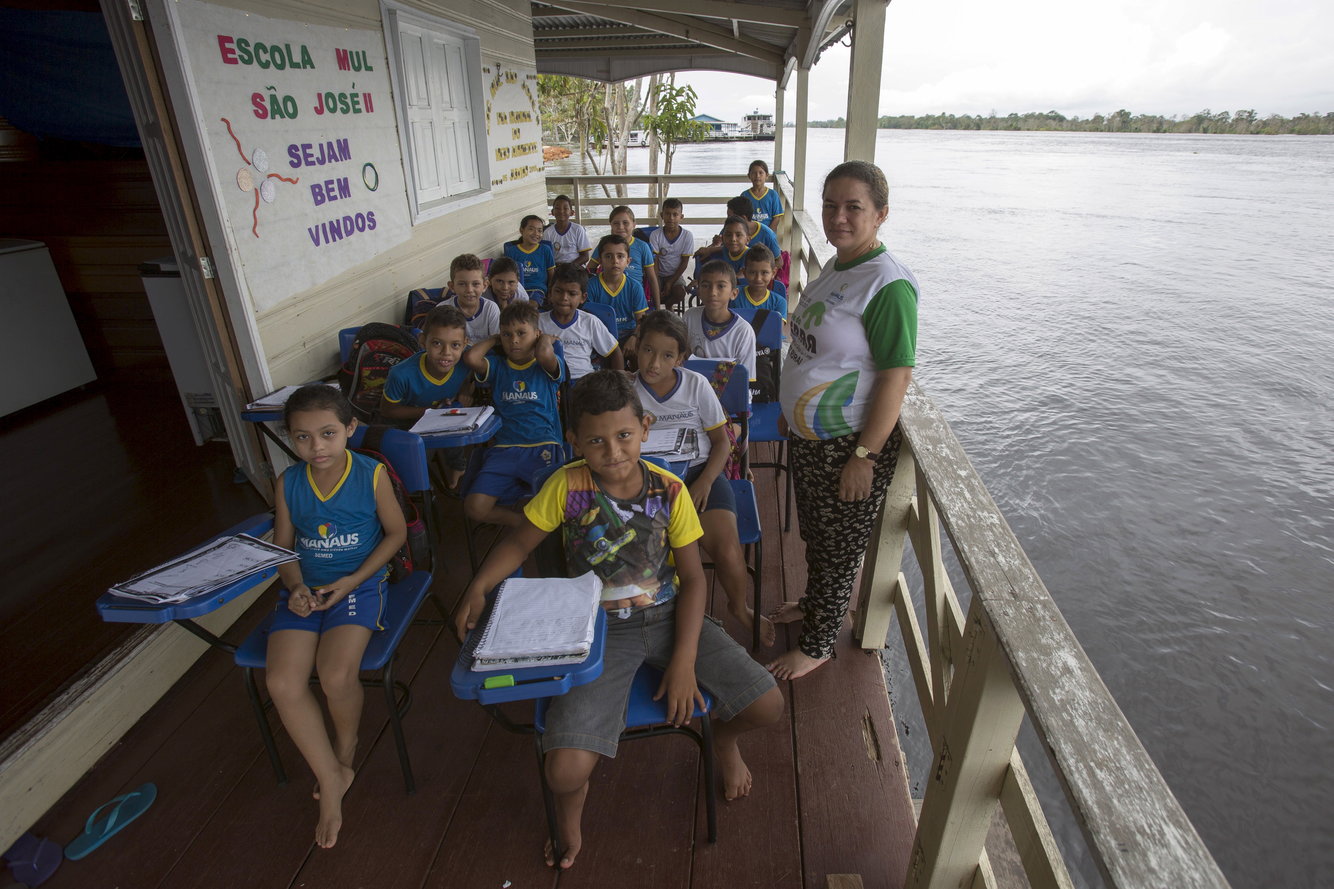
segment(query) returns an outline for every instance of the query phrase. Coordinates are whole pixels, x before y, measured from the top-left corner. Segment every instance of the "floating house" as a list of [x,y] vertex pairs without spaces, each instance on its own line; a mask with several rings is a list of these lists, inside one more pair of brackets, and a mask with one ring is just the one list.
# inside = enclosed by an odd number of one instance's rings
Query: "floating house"
[[[726,808],[717,844],[704,841],[696,755],[664,738],[650,751],[631,749],[598,773],[580,871],[558,876],[541,865],[542,807],[530,740],[506,736],[477,705],[453,699],[447,684],[457,647],[439,625],[411,628],[397,668],[418,701],[405,725],[419,775],[417,794],[404,796],[383,705],[368,704],[343,841],[332,851],[311,850],[309,785],[275,786],[233,664],[197,634],[242,635],[266,609],[259,587],[190,628],[171,623],[107,628],[92,608],[106,584],[189,548],[267,501],[287,457],[242,416],[246,403],[281,386],[329,377],[337,365],[337,330],[399,319],[408,290],[444,284],[455,254],[497,255],[523,215],[549,207],[536,76],[548,72],[611,82],[668,71],[714,70],[759,76],[774,83],[777,131],[788,114],[796,122],[792,155],[774,143],[775,181],[788,211],[781,237],[793,260],[792,300],[832,253],[804,202],[809,71],[830,44],[852,41],[844,156],[873,160],[887,0],[288,0],[58,0],[4,7],[5,69],[35,101],[0,109],[0,169],[8,169],[0,236],[43,241],[100,380],[99,389],[14,415],[10,535],[25,550],[5,581],[32,594],[6,613],[7,730],[0,751],[0,848],[33,829],[67,842],[96,805],[146,780],[159,784],[158,803],[86,862],[65,862],[50,886],[525,886],[541,884],[806,887],[995,886],[1000,857],[991,826],[998,810],[1016,866],[1035,888],[1072,885],[1014,740],[1026,719],[1048,754],[1096,871],[1113,887],[1219,887],[1227,883],[1093,668],[935,405],[916,387],[904,407],[905,449],[837,661],[788,688],[789,719],[754,748],[755,799]],[[893,644],[904,649],[935,758],[915,811],[878,660],[855,655]],[[798,530],[783,531],[780,488],[762,472],[766,608],[802,592]],[[90,105],[69,98],[109,95],[126,104],[134,152],[84,151],[72,160],[33,150],[29,133],[96,142]],[[467,578],[458,511],[446,512],[435,578],[441,596],[456,596]],[[158,327],[143,278],[169,278],[178,324]],[[133,382],[159,373],[175,376],[181,400],[146,401]],[[952,547],[970,588],[961,609],[942,554]],[[715,177],[717,206],[747,185],[740,170]],[[911,589],[899,569],[909,541],[925,583]],[[199,359],[191,382],[162,356],[165,347]],[[191,475],[221,453],[222,474]],[[37,335],[22,316],[6,329]]]

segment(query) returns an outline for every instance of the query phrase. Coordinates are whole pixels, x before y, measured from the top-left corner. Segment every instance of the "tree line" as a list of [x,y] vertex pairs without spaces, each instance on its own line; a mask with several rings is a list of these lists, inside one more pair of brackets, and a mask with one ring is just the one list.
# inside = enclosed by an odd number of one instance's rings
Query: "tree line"
[[[1107,115],[1097,114],[1087,118],[1067,117],[1056,111],[981,115],[957,115],[951,114],[880,116],[877,127],[885,129],[1009,130],[1152,133],[1195,133],[1257,135],[1334,135],[1334,112],[1303,114],[1290,118],[1275,114],[1262,118],[1252,109],[1242,109],[1235,112],[1203,110],[1187,117],[1138,114],[1122,109]],[[844,128],[846,123],[843,117],[832,120],[810,122],[809,127]]]

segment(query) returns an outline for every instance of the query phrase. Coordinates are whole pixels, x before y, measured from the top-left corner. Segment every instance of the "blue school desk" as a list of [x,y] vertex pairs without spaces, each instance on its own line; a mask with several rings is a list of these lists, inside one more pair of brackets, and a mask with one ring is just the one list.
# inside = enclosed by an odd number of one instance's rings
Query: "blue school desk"
[[[598,678],[602,673],[606,631],[606,612],[599,608],[595,626],[594,640],[588,658],[580,664],[542,665],[515,669],[479,672],[472,669],[473,652],[481,633],[472,633],[458,655],[450,677],[451,688],[456,696],[465,700],[476,700],[485,707],[491,708],[503,703],[548,697],[563,694],[576,686],[586,684]],[[484,626],[490,614],[490,605],[480,617],[478,627]],[[515,727],[494,709],[493,714],[504,724]]]
[[[266,580],[277,574],[277,567],[272,567],[253,572],[220,589],[177,603],[155,604],[117,596],[109,592],[103,594],[96,600],[96,608],[103,621],[154,624],[174,622],[210,645],[231,653],[235,652],[236,646],[226,642],[192,620],[211,613]],[[210,539],[205,545],[221,538],[244,534],[261,538],[273,527],[272,513],[263,513],[252,517]]]
[[[455,448],[484,443],[494,437],[501,425],[501,419],[497,414],[493,414],[475,430],[464,432],[444,433],[421,436],[426,449]],[[281,407],[271,409],[247,409],[240,412],[240,418],[244,421],[258,424],[259,430],[295,462],[301,460],[269,423],[281,423],[283,411]]]

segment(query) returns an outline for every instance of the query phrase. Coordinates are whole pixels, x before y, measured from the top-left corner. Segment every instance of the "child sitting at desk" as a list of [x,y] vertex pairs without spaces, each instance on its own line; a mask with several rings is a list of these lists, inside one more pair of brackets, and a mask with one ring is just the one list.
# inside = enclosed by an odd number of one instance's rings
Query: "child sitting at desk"
[[522,218],[519,239],[504,243],[503,254],[517,264],[522,284],[532,300],[539,301],[543,300],[548,289],[551,273],[556,263],[555,250],[550,242],[543,240],[543,220],[534,214]]
[[655,255],[655,264],[659,290],[662,300],[662,307],[673,308],[684,303],[685,287],[682,282],[689,260],[695,251],[693,234],[682,226],[684,216],[682,202],[676,198],[668,198],[663,201],[660,211],[661,226],[649,235],[649,244]]
[[611,305],[616,312],[617,322],[617,336],[624,348],[633,349],[632,339],[638,319],[648,310],[643,288],[627,275],[625,271],[630,261],[628,242],[620,235],[612,234],[603,237],[598,243],[597,256],[602,270],[588,282],[587,294],[590,301]]
[[[754,619],[761,621],[760,637],[764,646],[772,645],[776,634],[770,618],[755,615],[746,601],[748,575],[737,527],[736,505],[732,487],[722,473],[731,447],[724,427],[729,421],[707,377],[681,366],[689,355],[689,342],[684,322],[670,310],[660,310],[646,314],[638,330],[636,391],[646,411],[653,416],[655,429],[693,429],[697,434],[699,452],[684,475],[690,497],[699,512],[703,530],[702,547],[714,557],[716,573],[724,588],[730,612],[751,632]],[[750,326],[738,318],[740,326]]]
[[530,297],[521,282],[518,264],[506,255],[492,260],[487,273],[486,281],[487,287],[482,297],[494,302],[501,311],[513,301],[528,301]]
[[[500,334],[475,345],[462,355],[464,363],[474,372],[479,383],[492,387],[494,407],[502,423],[491,447],[486,449],[481,468],[472,480],[464,501],[465,512],[472,521],[519,527],[524,518],[514,507],[500,505],[531,496],[549,470],[563,463],[557,392],[566,375],[565,362],[555,353],[553,337],[540,333],[537,307],[533,301],[513,302],[501,313]],[[504,358],[490,353],[497,345],[503,346]]]
[[[339,391],[319,383],[297,389],[285,404],[284,422],[301,463],[288,468],[277,483],[274,543],[297,551],[300,561],[286,563],[277,569],[288,594],[279,600],[267,643],[266,678],[268,691],[286,729],[316,776],[319,818],[314,841],[324,849],[334,846],[342,823],[341,800],[351,784],[363,699],[359,675],[360,662],[385,606],[386,565],[406,540],[405,520],[382,465],[373,458],[347,450],[347,440],[357,426],[351,406]],[[334,728],[332,743],[309,682],[313,670],[317,672]]]
[[711,260],[701,269],[697,283],[697,293],[703,305],[687,310],[683,318],[687,333],[690,354],[696,357],[732,361],[746,366],[750,379],[755,379],[756,357],[756,335],[750,324],[729,307],[738,292],[736,276],[733,268],[729,263],[719,260]]
[[493,301],[481,299],[485,287],[482,260],[474,254],[461,254],[451,261],[449,289],[454,295],[441,301],[440,305],[453,306],[463,313],[466,321],[469,343],[477,343],[498,333],[500,310]]
[[[422,323],[418,339],[423,351],[391,368],[382,393],[379,417],[407,428],[421,418],[426,409],[454,405],[463,393],[469,372],[457,366],[467,344],[466,320],[462,312],[454,306],[438,305],[430,311]],[[443,484],[448,489],[455,489],[466,467],[467,448],[432,449],[431,454],[440,453],[444,465]]]
[[616,339],[600,319],[578,309],[585,299],[588,276],[583,267],[573,263],[558,264],[553,274],[552,286],[548,296],[550,311],[540,314],[539,325],[541,332],[561,342],[570,380],[574,382],[593,371],[592,356],[595,352],[604,358],[609,368],[619,370],[624,369],[624,359]]
[[743,290],[732,301],[729,307],[735,309],[744,307],[752,309],[765,309],[779,313],[783,321],[785,330],[788,312],[787,301],[784,295],[777,290],[770,287],[774,284],[775,258],[768,248],[758,244],[748,249],[743,259],[746,285]]
[[568,195],[560,194],[552,202],[552,214],[554,222],[546,226],[543,233],[543,239],[552,245],[555,252],[556,264],[571,262],[587,265],[591,254],[591,244],[586,230],[580,223],[571,221],[574,214],[572,203]]
[[656,309],[660,307],[660,297],[653,250],[648,243],[635,237],[635,218],[633,210],[629,206],[621,205],[613,209],[609,217],[610,233],[624,238],[630,260],[625,268],[625,274],[642,288],[649,306]]
[[[586,376],[570,391],[571,441],[582,459],[560,468],[526,507],[521,525],[497,545],[466,590],[454,621],[460,639],[477,624],[486,592],[510,575],[548,534],[560,527],[570,576],[594,570],[604,583],[603,606],[609,610],[603,670],[599,678],[552,699],[542,740],[547,781],[555,797],[561,849],[546,848],[547,864],[572,867],[582,845],[581,817],[592,772],[600,756],[614,757],[625,722],[625,705],[633,677],[645,660],[665,670],[658,697],[666,696],[668,719],[677,726],[689,722],[702,685],[713,695],[714,742],[726,799],[736,799],[749,793],[753,781],[736,742],[743,733],[772,724],[783,714],[783,697],[765,670],[715,622],[704,618],[706,585],[696,542],[703,533],[690,496],[679,478],[639,459],[650,424],[628,375],[607,369]],[[628,543],[607,550],[605,537],[589,530],[610,527]]]

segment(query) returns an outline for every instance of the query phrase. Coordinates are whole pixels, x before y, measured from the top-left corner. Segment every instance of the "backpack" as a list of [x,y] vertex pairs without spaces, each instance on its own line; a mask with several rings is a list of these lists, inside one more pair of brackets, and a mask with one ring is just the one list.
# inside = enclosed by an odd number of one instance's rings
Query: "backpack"
[[[743,479],[741,469],[745,443],[739,440],[740,428],[729,418],[724,427],[728,440],[728,457],[720,476],[729,480]],[[720,397],[738,363],[733,361],[719,361],[714,371],[709,377],[709,381],[715,393]]]
[[780,350],[766,344],[762,345],[758,341],[758,335],[766,323],[773,310],[759,308],[750,322],[757,335],[755,378],[750,385],[752,402],[757,403],[775,402],[779,400],[779,381],[781,366]]
[[403,581],[415,570],[431,570],[432,558],[428,531],[415,502],[411,498],[399,476],[387,458],[378,450],[386,427],[367,427],[361,447],[350,448],[356,452],[371,457],[384,466],[394,494],[407,523],[407,536],[403,545],[389,562],[389,582],[396,583]]
[[408,330],[392,324],[373,322],[364,325],[357,331],[346,361],[336,374],[339,386],[352,405],[357,418],[363,422],[370,422],[376,417],[384,385],[391,368],[415,355],[420,349],[419,343]]

